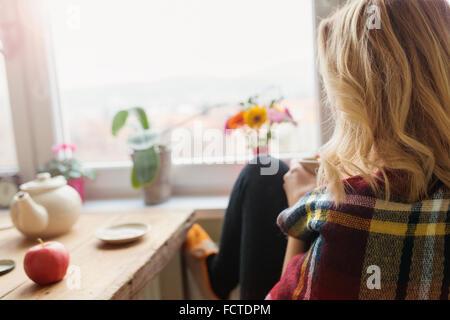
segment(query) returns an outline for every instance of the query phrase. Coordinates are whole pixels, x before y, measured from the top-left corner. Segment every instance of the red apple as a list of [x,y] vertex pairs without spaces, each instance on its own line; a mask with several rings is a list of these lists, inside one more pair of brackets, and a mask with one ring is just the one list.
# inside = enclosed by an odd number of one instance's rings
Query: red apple
[[27,276],[37,284],[43,285],[55,282],[63,279],[67,271],[69,264],[69,252],[61,243],[54,241],[44,243],[41,239],[38,239],[41,243],[29,249],[24,258],[24,268]]

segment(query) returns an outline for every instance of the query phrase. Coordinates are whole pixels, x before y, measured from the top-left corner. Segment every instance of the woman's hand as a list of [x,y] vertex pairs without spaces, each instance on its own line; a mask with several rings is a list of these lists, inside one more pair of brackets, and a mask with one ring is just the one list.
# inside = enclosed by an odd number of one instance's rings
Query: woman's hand
[[291,167],[289,171],[284,175],[284,185],[283,185],[287,198],[289,207],[293,206],[301,197],[310,191],[316,188],[316,176],[308,171],[296,161],[291,161]]
[[[316,176],[308,171],[295,160],[291,162],[291,168],[284,176],[284,185],[283,185],[287,198],[289,207],[293,206],[301,197],[316,187]],[[303,241],[289,236],[283,266],[283,274],[291,258],[300,253],[304,252],[308,249]]]

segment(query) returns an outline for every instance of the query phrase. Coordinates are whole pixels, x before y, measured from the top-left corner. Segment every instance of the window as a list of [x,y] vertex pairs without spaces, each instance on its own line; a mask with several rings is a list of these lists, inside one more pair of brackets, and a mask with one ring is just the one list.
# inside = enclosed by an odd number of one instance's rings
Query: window
[[[294,128],[287,126],[280,130],[280,153],[315,152],[319,142],[315,106],[312,2],[293,0],[154,0],[47,0],[52,28],[58,83],[66,134],[78,147],[77,156],[86,162],[99,163],[130,160],[124,133],[118,140],[110,135],[110,122],[117,109],[139,105],[145,107],[153,126],[162,129],[199,115],[183,126],[193,132],[195,126],[222,129],[226,118],[236,111],[239,103],[252,95],[259,94],[268,99],[284,96],[283,104],[289,107],[300,126]],[[224,150],[223,156],[234,151]],[[206,107],[209,111],[202,114]]]
[[10,111],[10,107],[6,74],[6,70],[3,56],[0,52],[0,171],[17,171],[18,167],[17,162],[12,123]]
[[[86,165],[97,168],[98,178],[86,185],[88,197],[116,197],[136,195],[129,185],[130,158],[124,131],[118,139],[110,135],[111,119],[118,109],[139,105],[146,108],[153,126],[157,128],[178,127],[186,129],[189,135],[195,134],[196,126],[215,129],[222,135],[225,120],[239,108],[238,103],[257,93],[266,99],[284,97],[283,106],[288,106],[299,124],[296,128],[285,126],[279,133],[281,144],[279,151],[289,157],[293,154],[313,152],[326,137],[320,129],[316,113],[317,96],[313,46],[314,30],[317,20],[326,15],[343,0],[151,0],[52,0],[20,1],[0,0],[0,39],[12,54],[0,62],[0,169],[10,171],[18,170],[23,181],[32,179],[39,167],[53,157],[52,145],[70,140],[78,145],[76,155]],[[214,163],[196,158],[195,151],[191,162],[175,155],[174,178],[174,192],[204,193],[221,187],[224,192],[231,187],[240,165]],[[223,158],[239,150],[225,150],[217,158]],[[195,120],[179,125],[194,116]],[[9,72],[5,78],[5,66]]]

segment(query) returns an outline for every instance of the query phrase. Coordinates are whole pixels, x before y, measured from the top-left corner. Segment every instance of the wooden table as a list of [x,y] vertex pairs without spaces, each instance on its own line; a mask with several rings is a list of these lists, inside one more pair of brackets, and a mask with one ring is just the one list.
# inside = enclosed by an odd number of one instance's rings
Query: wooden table
[[[193,222],[194,215],[192,210],[174,210],[146,209],[125,212],[103,213],[84,213],[70,233],[54,239],[64,244],[70,253],[70,264],[75,272],[79,270],[78,274],[67,274],[63,280],[57,283],[45,286],[40,286],[31,281],[26,275],[23,268],[23,259],[27,249],[37,243],[26,239],[15,229],[11,229],[0,231],[0,259],[13,259],[16,263],[16,268],[11,272],[0,277],[0,299],[134,299],[150,281],[164,268],[171,258],[179,249],[184,240],[186,234]],[[111,245],[105,244],[95,238],[94,233],[98,228],[118,223],[135,222],[150,224],[151,228],[148,234],[138,242],[122,245]],[[5,224],[10,221],[8,216],[0,216],[0,225]]]

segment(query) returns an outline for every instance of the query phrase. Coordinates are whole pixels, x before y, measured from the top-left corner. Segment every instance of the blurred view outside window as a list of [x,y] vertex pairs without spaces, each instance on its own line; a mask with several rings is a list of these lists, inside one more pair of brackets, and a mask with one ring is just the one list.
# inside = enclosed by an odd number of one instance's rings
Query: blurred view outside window
[[11,112],[6,77],[5,63],[3,55],[0,52],[0,171],[9,170],[17,170],[17,163],[14,138],[12,124]]
[[125,141],[127,132],[122,132],[119,139],[111,136],[110,130],[111,120],[117,110],[139,105],[146,109],[153,127],[163,129],[177,124],[197,114],[196,120],[183,125],[190,130],[200,123],[202,128],[223,128],[226,119],[239,109],[239,103],[256,94],[268,99],[284,97],[282,104],[288,107],[299,124],[296,128],[288,125],[280,131],[280,153],[314,152],[317,147],[318,140],[314,93],[313,15],[310,1],[287,0],[52,0],[47,0],[47,7],[50,14],[60,96],[66,130],[72,142],[77,145],[77,157],[86,162],[109,162],[129,160],[129,151]]

